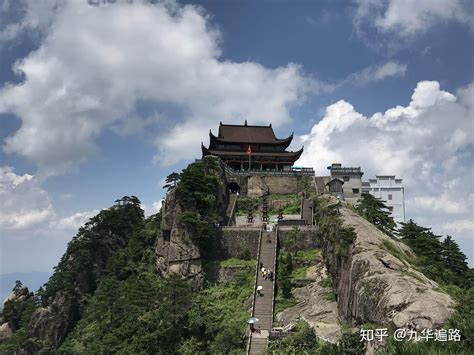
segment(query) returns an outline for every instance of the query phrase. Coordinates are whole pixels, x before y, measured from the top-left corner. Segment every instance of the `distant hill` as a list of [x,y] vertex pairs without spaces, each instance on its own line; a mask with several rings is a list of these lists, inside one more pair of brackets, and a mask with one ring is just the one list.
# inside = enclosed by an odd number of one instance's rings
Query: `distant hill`
[[38,272],[19,272],[3,274],[0,274],[0,310],[3,306],[3,303],[5,299],[13,289],[16,280],[20,280],[24,285],[28,287],[30,291],[35,291],[46,282],[51,275],[51,272]]

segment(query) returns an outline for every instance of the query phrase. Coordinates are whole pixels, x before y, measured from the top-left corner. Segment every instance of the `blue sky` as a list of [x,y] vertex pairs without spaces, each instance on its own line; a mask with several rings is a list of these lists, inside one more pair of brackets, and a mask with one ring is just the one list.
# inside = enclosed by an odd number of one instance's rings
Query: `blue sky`
[[1,220],[1,272],[51,271],[79,226],[100,209],[110,206],[117,197],[134,194],[142,200],[148,213],[153,213],[164,195],[161,185],[168,172],[179,170],[200,155],[200,141],[207,143],[209,128],[216,132],[219,121],[273,124],[279,137],[295,131],[295,146],[306,145],[301,162],[321,173],[328,164],[337,160],[346,165],[361,165],[366,177],[381,173],[395,174],[405,180],[407,216],[443,235],[452,234],[474,264],[473,184],[473,2],[464,1],[328,1],[282,1],[124,2],[108,4],[104,1],[6,1],[0,1],[0,114],[2,215]]

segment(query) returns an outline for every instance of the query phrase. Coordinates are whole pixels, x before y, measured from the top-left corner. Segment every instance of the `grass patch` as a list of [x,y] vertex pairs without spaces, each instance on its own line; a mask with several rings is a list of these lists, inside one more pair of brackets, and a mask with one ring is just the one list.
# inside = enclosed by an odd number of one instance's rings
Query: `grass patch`
[[270,194],[270,199],[273,200],[280,200],[284,201],[295,200],[301,199],[300,198],[298,194],[278,194],[272,193],[274,194]]
[[304,280],[306,279],[306,275],[308,268],[309,267],[306,266],[302,267],[294,269],[290,276],[290,279],[293,281],[300,280]]
[[329,292],[331,293],[328,293],[325,297],[326,300],[334,302],[336,301],[336,294],[333,292]]
[[[281,201],[285,205],[282,210],[283,215],[292,215],[301,213],[301,202],[300,197],[296,194],[271,194],[270,197],[271,201]],[[278,214],[279,210],[277,209],[273,209],[268,213],[272,215]]]
[[324,279],[319,282],[320,286],[325,287],[332,287],[332,278],[330,277],[328,277]]
[[310,249],[308,250],[298,251],[296,255],[294,255],[294,260],[296,261],[311,262],[316,262],[321,260],[320,249]]
[[411,257],[407,255],[398,247],[392,242],[388,240],[383,240],[381,248],[387,251],[397,258],[403,262],[405,262],[411,264],[415,264],[416,260]]
[[232,258],[220,262],[220,266],[226,268],[249,268],[254,269],[256,265],[256,260],[247,260]]
[[275,307],[274,311],[275,315],[281,312],[286,309],[294,306],[297,304],[297,300],[294,298],[288,298],[286,299],[281,297],[277,297],[275,300]]
[[423,283],[423,284],[425,283],[424,279],[415,273],[411,271],[402,271],[402,275],[409,276],[416,279],[417,280]]

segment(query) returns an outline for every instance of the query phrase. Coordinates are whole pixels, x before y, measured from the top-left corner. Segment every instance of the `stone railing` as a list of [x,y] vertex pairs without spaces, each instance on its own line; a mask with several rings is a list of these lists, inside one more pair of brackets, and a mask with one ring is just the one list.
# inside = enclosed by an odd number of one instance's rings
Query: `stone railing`
[[299,176],[303,175],[308,176],[314,176],[315,174],[313,168],[299,168],[291,170],[250,170],[238,171],[233,169],[224,162],[220,157],[214,155],[210,155],[217,159],[224,170],[232,176],[249,176],[253,175],[268,176]]

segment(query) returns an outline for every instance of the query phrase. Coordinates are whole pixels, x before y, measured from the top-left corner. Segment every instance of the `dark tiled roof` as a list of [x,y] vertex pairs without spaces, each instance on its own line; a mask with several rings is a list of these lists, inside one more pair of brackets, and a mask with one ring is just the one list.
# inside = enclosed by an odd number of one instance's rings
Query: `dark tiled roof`
[[240,125],[232,125],[222,124],[219,126],[218,139],[220,140],[228,142],[260,143],[264,143],[275,144],[281,142],[281,140],[277,139],[271,126],[262,126]]

